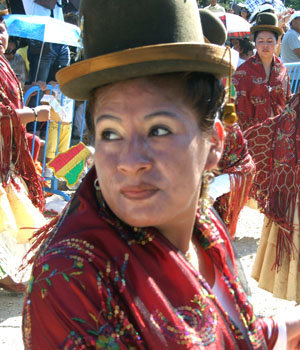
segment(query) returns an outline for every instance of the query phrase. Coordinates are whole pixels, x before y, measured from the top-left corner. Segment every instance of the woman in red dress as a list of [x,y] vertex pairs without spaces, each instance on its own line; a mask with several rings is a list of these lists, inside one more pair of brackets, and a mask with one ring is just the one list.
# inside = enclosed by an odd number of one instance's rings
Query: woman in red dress
[[[216,119],[224,100],[224,90],[218,78],[227,74],[231,68],[230,55],[225,47],[204,43],[196,1],[140,0],[129,3],[122,0],[81,0],[81,18],[86,59],[60,71],[57,75],[63,93],[77,100],[88,98],[90,115],[87,120],[95,137],[95,165],[87,175],[60,219],[48,233],[34,261],[33,271],[24,305],[23,335],[26,349],[79,349],[83,348],[140,349],[269,349],[282,340],[283,329],[275,319],[257,319],[237,276],[232,248],[225,227],[207,203],[209,177],[206,172],[216,167],[221,155],[224,136],[222,123]],[[283,324],[289,340],[297,340],[300,332],[300,319]],[[223,36],[225,28],[216,25],[212,27]]]
[[278,40],[278,37],[284,32],[277,26],[278,21],[276,16],[271,13],[262,13],[257,16],[256,25],[251,28],[251,33],[254,34],[254,39],[257,53],[239,66],[233,77],[233,84],[236,90],[236,109],[242,131],[246,131],[250,127],[259,124],[269,117],[277,115],[282,111],[291,94],[288,74],[284,65],[275,54]]

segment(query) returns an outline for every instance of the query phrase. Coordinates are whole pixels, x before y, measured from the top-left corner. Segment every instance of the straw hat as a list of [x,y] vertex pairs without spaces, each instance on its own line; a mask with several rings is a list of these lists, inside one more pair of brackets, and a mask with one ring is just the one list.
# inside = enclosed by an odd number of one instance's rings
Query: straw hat
[[[123,0],[82,0],[80,10],[85,60],[79,62],[58,71],[56,76],[62,92],[73,99],[80,100],[87,99],[90,93],[94,88],[123,80],[149,75],[172,72],[195,71],[212,73],[217,77],[228,75],[231,65],[229,52],[225,47],[205,42],[203,34],[196,0],[181,1],[175,0],[131,0],[130,4]],[[212,31],[217,31],[219,27],[211,26]]]
[[259,31],[270,31],[277,34],[279,36],[283,34],[282,28],[278,27],[278,20],[276,15],[268,12],[258,13],[256,20],[256,24],[252,26],[250,30],[252,34]]

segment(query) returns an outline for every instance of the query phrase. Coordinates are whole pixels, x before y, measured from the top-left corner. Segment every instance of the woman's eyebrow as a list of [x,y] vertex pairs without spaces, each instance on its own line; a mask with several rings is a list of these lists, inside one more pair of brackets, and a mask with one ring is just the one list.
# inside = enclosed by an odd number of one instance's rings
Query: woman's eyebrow
[[160,110],[162,111],[158,111],[147,115],[143,118],[147,120],[153,118],[160,116],[165,116],[178,119],[178,115],[175,113],[168,111]]
[[122,122],[121,118],[111,115],[107,114],[103,114],[103,115],[98,116],[95,121],[95,124],[97,124],[102,121],[108,120],[113,121],[118,121],[116,122],[122,123]]

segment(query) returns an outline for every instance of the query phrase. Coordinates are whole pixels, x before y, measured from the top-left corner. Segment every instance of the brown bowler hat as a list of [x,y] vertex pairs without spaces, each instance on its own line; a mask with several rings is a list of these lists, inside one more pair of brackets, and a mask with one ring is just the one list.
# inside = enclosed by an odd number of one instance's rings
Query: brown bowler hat
[[[90,93],[94,88],[123,80],[145,76],[172,72],[195,71],[211,73],[217,77],[227,76],[232,68],[229,51],[226,47],[209,43],[205,43],[196,0],[130,0],[130,4],[124,0],[81,0],[80,13],[81,17],[83,41],[85,59],[68,67],[61,69],[56,76],[62,92],[73,99],[80,100],[87,99]],[[212,26],[210,30],[217,30],[218,27]]]
[[272,13],[267,12],[263,12],[258,14],[257,15],[256,20],[256,24],[252,26],[250,30],[252,34],[259,31],[270,31],[279,35],[279,36],[283,34],[282,28],[278,27],[278,20],[276,15]]

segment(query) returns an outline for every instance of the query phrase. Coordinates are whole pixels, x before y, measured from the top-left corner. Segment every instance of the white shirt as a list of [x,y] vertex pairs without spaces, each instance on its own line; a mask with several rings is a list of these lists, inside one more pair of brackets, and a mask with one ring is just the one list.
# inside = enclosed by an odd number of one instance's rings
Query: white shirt
[[[52,11],[34,2],[34,0],[22,0],[24,8],[26,15],[30,15],[49,16],[50,18],[51,12]],[[62,7],[60,7],[56,5],[53,11],[54,18],[64,21],[64,19]],[[59,3],[61,3],[61,0],[58,0]]]

